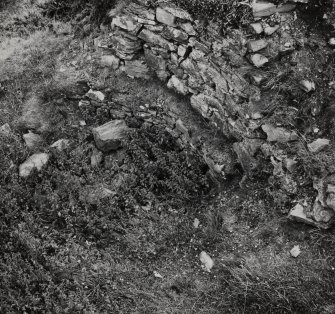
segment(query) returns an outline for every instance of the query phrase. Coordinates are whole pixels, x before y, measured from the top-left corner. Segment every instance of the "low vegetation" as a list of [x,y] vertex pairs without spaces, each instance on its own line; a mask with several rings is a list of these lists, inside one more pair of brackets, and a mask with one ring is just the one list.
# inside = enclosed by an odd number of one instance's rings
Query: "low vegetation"
[[[139,120],[130,122],[137,128],[129,136],[122,151],[105,155],[100,167],[92,168],[89,160],[95,147],[90,128],[105,122],[106,116],[79,111],[77,99],[73,98],[74,79],[61,82],[57,77],[60,67],[73,61],[84,41],[56,35],[49,30],[48,24],[59,18],[76,23],[71,12],[82,13],[87,4],[82,1],[58,1],[45,2],[43,8],[32,5],[30,13],[45,18],[45,25],[33,26],[22,34],[22,24],[14,22],[11,16],[6,20],[8,37],[0,46],[0,126],[8,122],[13,132],[0,136],[0,313],[291,313],[335,313],[335,230],[323,231],[287,222],[273,207],[266,194],[267,182],[251,182],[249,190],[240,190],[238,182],[241,178],[232,179],[224,185],[222,193],[213,198],[206,173],[207,168],[200,157],[188,150],[182,155],[173,138],[163,128],[148,128]],[[22,140],[23,131],[17,123],[26,101],[31,94],[38,94],[45,102],[45,108],[51,117],[53,128],[42,136],[48,145],[60,138],[71,138],[71,146],[63,152],[47,150],[52,155],[48,167],[26,179],[18,178],[18,166],[31,154]],[[225,16],[227,23],[241,23],[247,16],[247,7],[232,1],[225,2],[213,1],[204,2],[179,0],[178,4],[197,14],[211,14],[219,18]],[[118,94],[129,94],[135,107],[145,96],[145,83],[118,76],[119,83],[112,86],[111,99]],[[101,185],[112,186],[116,194],[112,197],[96,201],[88,200],[89,189]],[[183,100],[151,82],[153,87],[148,97],[168,99],[182,105]],[[216,264],[211,274],[201,269],[198,255],[203,250],[210,253]],[[88,128],[72,127],[85,114],[90,116]],[[289,256],[290,249],[298,243],[303,251],[297,260]],[[112,2],[94,1],[106,9],[112,6]],[[195,217],[201,222],[198,229],[193,224]],[[97,80],[103,70],[96,66]],[[105,11],[97,8],[99,20]],[[111,87],[108,82],[100,86],[106,90]],[[125,91],[119,87],[128,85],[132,87]],[[14,15],[22,20],[18,10]]]

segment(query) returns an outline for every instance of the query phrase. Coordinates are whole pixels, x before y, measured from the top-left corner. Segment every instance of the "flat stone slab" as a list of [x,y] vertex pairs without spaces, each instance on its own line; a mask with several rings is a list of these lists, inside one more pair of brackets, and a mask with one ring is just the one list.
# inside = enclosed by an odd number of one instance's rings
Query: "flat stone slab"
[[170,13],[163,9],[159,7],[157,7],[156,12],[156,17],[157,21],[166,25],[171,26],[175,26],[176,17]]
[[326,229],[330,228],[331,224],[327,223],[317,222],[312,219],[308,217],[303,206],[301,204],[297,204],[290,212],[287,218],[293,221],[300,222],[307,224],[324,229]]
[[129,129],[124,120],[113,120],[103,125],[93,129],[93,134],[97,148],[104,152],[110,152],[108,151],[116,150],[121,147],[122,140],[124,139],[129,131]]
[[323,150],[327,147],[329,146],[330,142],[328,139],[318,139],[312,142],[313,143],[308,144],[308,148],[310,152],[315,153],[317,153]]
[[22,164],[20,165],[19,169],[19,173],[20,177],[26,178],[29,177],[34,170],[41,171],[44,166],[48,163],[49,159],[49,155],[45,153],[39,153],[31,156]]
[[260,17],[264,17],[269,16],[275,13],[284,13],[289,12],[295,9],[296,5],[294,4],[275,5],[275,4],[268,2],[258,2],[260,3],[255,3],[252,6],[254,18]]
[[267,140],[270,142],[279,142],[284,143],[297,140],[298,139],[298,135],[294,131],[292,132],[282,127],[275,127],[269,124],[264,124],[266,125],[262,125],[262,129],[267,135]]
[[268,46],[268,42],[262,39],[260,40],[254,40],[250,41],[247,43],[247,47],[249,52],[256,52],[265,48]]
[[58,150],[59,151],[63,151],[69,147],[70,143],[71,142],[67,139],[61,139],[53,143],[50,147],[50,148],[54,148]]
[[160,3],[160,7],[172,15],[179,19],[184,20],[193,21],[193,19],[190,14],[186,11],[182,9],[171,3]]
[[139,34],[138,37],[148,43],[153,44],[151,45],[156,45],[170,51],[172,51],[176,50],[173,44],[167,40],[165,39],[160,35],[152,32],[147,29],[143,29]]
[[131,33],[136,34],[141,29],[142,25],[136,21],[132,17],[128,16],[116,16],[112,21],[111,25],[112,27],[116,26]]

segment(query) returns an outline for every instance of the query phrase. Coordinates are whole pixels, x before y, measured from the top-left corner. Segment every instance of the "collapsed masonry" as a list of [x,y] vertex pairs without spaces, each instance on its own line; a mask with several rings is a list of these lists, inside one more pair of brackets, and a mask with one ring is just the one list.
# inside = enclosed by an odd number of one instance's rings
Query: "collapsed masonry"
[[[264,104],[259,86],[263,79],[261,68],[269,62],[274,62],[284,55],[293,52],[299,43],[299,38],[293,38],[288,32],[281,36],[272,36],[292,18],[289,14],[283,15],[276,14],[272,25],[259,21],[250,25],[250,33],[246,34],[239,30],[229,30],[223,35],[220,27],[215,22],[194,20],[189,13],[168,2],[160,2],[156,8],[150,7],[145,0],[134,1],[120,12],[114,9],[110,13],[112,31],[104,43],[99,44],[105,51],[102,62],[106,65],[125,72],[132,77],[147,78],[153,70],[158,78],[180,94],[190,96],[191,106],[215,128],[225,136],[235,141],[233,146],[246,178],[259,168],[261,163],[272,163],[274,169],[273,177],[280,189],[290,195],[297,195],[299,186],[295,179],[294,169],[296,165],[295,158],[278,149],[277,144],[285,144],[299,141],[299,135],[294,131],[280,125],[273,124],[269,118],[268,103]],[[299,204],[289,213],[291,217],[322,228],[328,228],[333,221],[335,208],[335,178],[328,176],[316,184],[319,196],[313,201],[308,197],[308,201]],[[260,17],[293,10],[295,5],[277,9],[273,4],[270,9],[261,7],[256,14]],[[311,153],[317,153],[330,143],[325,140],[319,140],[308,146]],[[301,88],[307,93],[315,87],[311,81],[301,81]],[[188,141],[189,134],[183,129],[181,120],[176,117],[172,124],[177,125]],[[269,36],[265,39],[247,40],[247,37],[260,35]],[[220,173],[225,166],[213,165],[214,172]]]

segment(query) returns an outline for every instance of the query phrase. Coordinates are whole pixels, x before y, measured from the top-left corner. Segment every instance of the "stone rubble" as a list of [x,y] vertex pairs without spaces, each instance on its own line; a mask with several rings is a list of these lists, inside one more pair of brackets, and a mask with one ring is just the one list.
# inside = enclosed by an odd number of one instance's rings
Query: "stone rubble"
[[[265,2],[254,2],[252,6],[255,22],[251,23],[248,31],[251,36],[237,30],[229,30],[224,37],[222,31],[216,23],[211,21],[206,24],[193,19],[187,12],[166,1],[159,1],[154,10],[144,1],[135,1],[113,16],[111,23],[112,31],[109,35],[108,47],[113,55],[120,59],[121,70],[125,71],[130,77],[147,78],[151,70],[170,88],[183,95],[190,96],[190,104],[210,125],[226,136],[235,140],[234,149],[239,161],[247,175],[259,167],[259,154],[272,161],[273,167],[279,169],[275,175],[283,190],[294,194],[297,190],[297,183],[293,180],[298,162],[293,158],[278,156],[276,144],[290,145],[299,141],[300,135],[289,127],[267,121],[268,112],[264,109],[268,104],[259,107],[262,100],[260,87],[266,80],[266,70],[277,60],[294,52],[301,44],[297,38],[293,38],[288,31],[285,22],[288,18],[287,13],[295,10],[296,4],[288,3],[281,5]],[[175,136],[180,143],[181,147],[192,140],[177,117],[164,116],[168,131]],[[216,174],[225,172],[223,164],[207,157],[207,152],[202,152],[211,171]],[[315,90],[315,82],[303,80],[298,84],[303,91],[310,92]],[[315,225],[319,225],[320,210],[315,206],[314,216],[301,218]],[[140,114],[147,124],[157,123],[158,118],[147,111]],[[99,150],[104,145],[96,143]],[[315,144],[309,145],[313,151]],[[322,205],[324,209],[327,205],[325,201]],[[105,64],[110,60],[105,57]],[[145,61],[148,68],[141,62]],[[328,202],[332,204],[331,196]],[[99,137],[95,131],[95,138]],[[114,59],[110,58],[112,64]]]

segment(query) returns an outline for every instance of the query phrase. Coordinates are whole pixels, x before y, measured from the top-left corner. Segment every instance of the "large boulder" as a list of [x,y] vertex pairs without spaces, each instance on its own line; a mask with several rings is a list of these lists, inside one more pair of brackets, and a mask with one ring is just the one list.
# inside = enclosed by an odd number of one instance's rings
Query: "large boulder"
[[93,129],[93,133],[96,145],[100,150],[104,152],[108,152],[114,150],[116,150],[121,147],[122,141],[126,136],[129,131],[129,129],[124,120],[113,120],[103,125]]
[[45,153],[39,153],[31,156],[22,164],[20,165],[19,169],[19,173],[20,177],[26,178],[29,177],[34,170],[41,171],[44,166],[48,163],[49,159],[49,155]]

